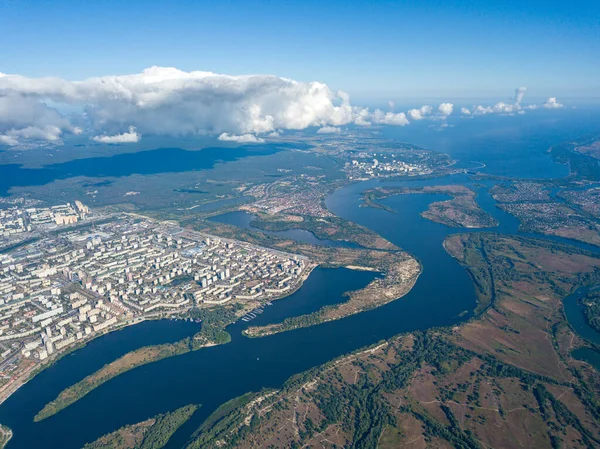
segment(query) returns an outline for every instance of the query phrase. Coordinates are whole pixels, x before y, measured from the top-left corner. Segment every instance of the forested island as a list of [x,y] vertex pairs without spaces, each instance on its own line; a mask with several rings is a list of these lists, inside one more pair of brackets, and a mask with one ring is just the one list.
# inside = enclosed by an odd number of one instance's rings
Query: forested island
[[460,185],[447,185],[445,186],[429,186],[413,188],[403,187],[379,187],[365,191],[363,195],[363,201],[365,206],[383,209],[395,213],[393,209],[381,203],[380,200],[396,195],[409,194],[442,194],[450,196],[450,199],[431,203],[426,211],[421,214],[424,218],[452,227],[481,228],[494,227],[499,224],[493,217],[480,208],[475,199],[476,193],[468,187]]
[[86,444],[83,449],[160,449],[164,447],[177,429],[187,421],[199,406],[193,405],[189,405],[173,411],[158,415],[155,417],[139,423],[132,425],[125,426],[109,434],[103,436],[91,443]]

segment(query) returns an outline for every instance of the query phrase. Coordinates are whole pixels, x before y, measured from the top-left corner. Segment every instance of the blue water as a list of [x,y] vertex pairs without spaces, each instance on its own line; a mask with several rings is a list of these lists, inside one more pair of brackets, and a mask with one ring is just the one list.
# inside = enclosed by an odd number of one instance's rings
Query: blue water
[[[173,448],[180,447],[199,424],[222,403],[245,392],[278,387],[291,376],[341,355],[400,333],[440,326],[451,326],[471,317],[476,304],[474,288],[466,271],[443,250],[442,242],[449,234],[466,230],[449,228],[419,217],[430,203],[444,197],[433,195],[398,195],[382,201],[399,213],[392,214],[383,210],[360,207],[362,190],[379,185],[380,180],[347,186],[327,198],[327,207],[341,217],[363,224],[412,254],[422,263],[423,271],[414,288],[403,298],[376,309],[333,322],[258,339],[247,339],[240,334],[248,324],[241,321],[227,328],[233,337],[231,343],[160,361],[131,371],[108,382],[71,406],[46,421],[33,424],[32,417],[64,388],[127,351],[153,342],[147,333],[176,341],[181,336],[173,329],[163,329],[161,322],[146,323],[98,339],[34,378],[0,406],[0,422],[16,431],[8,449],[62,448],[74,449],[114,429],[190,403],[204,405],[168,445]],[[487,129],[478,118],[439,133],[421,131],[411,125],[412,143],[448,152],[466,166],[471,161],[483,161],[487,173],[523,177],[558,177],[567,175],[566,167],[553,163],[546,152],[548,147],[586,128],[592,120],[576,114],[568,130],[557,129],[568,119],[543,115],[520,122],[511,117],[494,117]],[[72,176],[125,176],[132,173],[156,173],[166,171],[182,171],[210,166],[222,153],[215,154],[212,161],[182,153],[185,162],[177,161],[170,149],[162,158],[151,155],[89,159],[50,166],[34,171],[13,166],[0,166],[0,193],[15,185],[38,185]],[[377,273],[316,269],[297,293],[267,308],[252,324],[266,323],[315,310],[321,305],[343,301],[345,291],[363,288]],[[501,222],[496,232],[518,234],[518,220],[498,209],[487,191],[487,185],[478,190],[478,202]],[[466,178],[453,177],[424,181],[410,181],[412,186],[469,182]],[[191,323],[169,322],[176,327],[182,326],[184,336],[194,330]],[[383,129],[383,135],[407,131]],[[407,181],[396,181],[385,185],[407,185]]]
[[281,150],[285,146],[279,145],[262,145],[257,146],[234,148],[207,148],[197,151],[189,151],[177,148],[167,148],[129,153],[123,153],[105,157],[98,157],[77,159],[57,164],[46,165],[40,168],[25,168],[17,164],[8,164],[0,165],[0,195],[6,195],[11,187],[36,186],[44,185],[56,180],[62,180],[79,176],[92,177],[122,177],[136,174],[141,175],[148,175],[160,173],[178,173],[211,168],[217,163],[237,160],[249,156],[259,156],[273,154]]
[[435,132],[426,121],[412,123],[408,126],[381,128],[380,136],[398,139],[425,148],[447,153],[452,157],[459,160],[458,166],[473,167],[472,161],[482,162],[487,166],[480,171],[494,175],[521,178],[560,178],[568,175],[568,167],[554,163],[546,151],[553,145],[574,140],[590,134],[600,134],[600,122],[598,118],[600,111],[597,107],[582,107],[576,110],[567,109],[551,111],[539,110],[516,116],[488,116],[469,119],[451,117],[449,121],[451,126]]
[[[125,424],[137,422],[154,415],[192,402],[203,404],[189,426],[197,425],[220,404],[247,391],[256,391],[266,387],[277,388],[292,375],[321,364],[340,355],[403,332],[455,324],[471,316],[476,303],[474,288],[467,274],[442,248],[442,240],[454,230],[421,218],[420,214],[435,197],[428,195],[408,195],[390,198],[391,204],[402,209],[403,214],[390,214],[384,211],[359,207],[357,196],[361,186],[353,185],[339,191],[327,202],[330,207],[344,216],[349,215],[391,239],[393,243],[409,248],[425,267],[414,289],[404,297],[385,306],[341,320],[258,339],[250,339],[240,336],[247,323],[240,321],[228,329],[232,336],[231,343],[164,360],[133,370],[106,383],[75,404],[41,423],[33,423],[32,418],[46,402],[56,396],[69,382],[62,380],[62,375],[72,379],[61,361],[57,363],[51,376],[36,377],[0,406],[0,422],[14,429],[15,433],[10,448],[31,448],[41,447],[38,435],[44,435],[44,443],[50,447],[75,448]],[[340,301],[346,291],[363,287],[378,274],[340,269],[320,277],[316,270],[293,296],[280,301],[315,309],[319,303],[326,304]],[[260,319],[269,320],[270,308],[280,317],[303,312],[297,309],[277,312],[277,304],[266,308]],[[189,434],[179,434],[171,447],[184,442]],[[93,355],[92,349],[87,347],[79,351]],[[412,232],[419,232],[423,238],[417,238]],[[101,337],[97,344],[105,344]]]
[[[563,302],[565,314],[570,325],[581,338],[596,345],[600,345],[600,333],[596,329],[589,325],[585,316],[583,307],[578,301],[585,296],[589,290],[589,286],[584,286],[579,288],[572,294],[564,298]],[[594,349],[589,347],[575,349],[571,354],[576,359],[581,360],[591,364],[600,372],[600,353]]]
[[272,301],[272,305],[264,308],[264,312],[258,315],[249,322],[253,327],[282,322],[285,318],[298,316],[314,312],[325,306],[337,304],[347,301],[348,297],[339,294],[339,286],[344,284],[349,277],[353,277],[359,285],[365,285],[375,278],[382,276],[371,272],[362,272],[341,268],[333,270],[317,267],[310,273],[310,282],[302,284],[302,294],[293,294],[283,300]]
[[293,229],[282,231],[268,231],[253,227],[250,223],[257,217],[245,211],[235,211],[215,216],[209,218],[210,221],[233,225],[244,229],[257,230],[265,233],[295,240],[304,243],[320,246],[327,246],[340,247],[357,248],[360,246],[351,242],[341,241],[337,241],[326,239],[318,239],[312,232],[302,229]]

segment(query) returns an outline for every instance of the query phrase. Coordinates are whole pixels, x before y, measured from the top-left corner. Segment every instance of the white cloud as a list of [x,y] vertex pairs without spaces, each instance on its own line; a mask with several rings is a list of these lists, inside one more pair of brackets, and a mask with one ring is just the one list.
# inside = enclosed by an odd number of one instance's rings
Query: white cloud
[[424,119],[426,116],[431,114],[433,109],[431,106],[427,105],[423,105],[421,108],[417,109],[412,109],[408,111],[408,115],[410,119],[415,120],[415,121]]
[[233,135],[226,133],[222,133],[218,138],[218,140],[225,141],[230,141],[240,143],[263,143],[264,139],[258,137],[252,134]]
[[489,106],[484,107],[480,105],[479,105],[473,108],[473,115],[484,115],[486,114],[493,113],[493,108]]
[[376,109],[371,116],[371,121],[376,124],[380,124],[400,126],[404,126],[409,124],[408,120],[405,113],[398,113],[388,112],[386,113],[378,109]]
[[236,76],[197,71],[185,72],[175,68],[151,67],[138,74],[99,77],[73,82],[57,78],[29,78],[17,75],[0,76],[0,101],[9,102],[20,110],[18,127],[12,125],[14,107],[0,107],[0,133],[12,128],[19,129],[30,126],[55,125],[63,132],[74,132],[75,126],[55,109],[48,107],[44,102],[55,105],[68,105],[71,110],[84,111],[71,119],[76,123],[84,125],[87,132],[104,135],[113,135],[122,132],[123,123],[132,124],[141,134],[178,135],[203,134],[222,135],[266,134],[278,130],[299,130],[314,126],[340,126],[352,123],[367,125],[373,123],[406,124],[402,116],[394,115],[388,116],[376,111],[351,105],[349,96],[341,91],[334,92],[327,85],[320,82],[300,82],[271,75]]
[[395,107],[395,105],[394,101],[390,100],[389,99],[388,104],[389,109],[393,111]]
[[[44,102],[15,93],[4,94],[0,89],[0,134],[3,144],[16,145],[20,139],[37,140],[44,140],[58,143],[63,132],[74,132],[78,130],[70,124],[69,120],[64,117],[55,109],[48,106]],[[0,82],[9,76],[5,75],[0,78]]]
[[521,102],[523,101],[527,88],[525,87],[520,87],[515,89],[514,99],[512,103],[506,103],[501,101],[492,106],[483,106],[481,105],[475,106],[470,110],[466,108],[460,109],[463,115],[508,114],[508,115],[517,114],[523,114],[524,110],[521,106]]
[[19,144],[18,139],[9,135],[0,135],[0,144],[11,146],[14,146]]
[[446,117],[452,114],[454,106],[452,103],[442,103],[438,106],[438,110],[441,115]]
[[[351,124],[362,126],[379,125],[405,126],[412,120],[433,119],[444,120],[454,112],[453,103],[441,103],[435,112],[429,105],[403,113],[387,112],[351,105],[349,95],[342,91],[332,91],[326,84],[319,82],[300,82],[271,75],[253,75],[237,76],[198,71],[185,72],[175,68],[151,67],[138,74],[98,77],[75,82],[56,78],[29,78],[17,75],[0,74],[0,136],[4,144],[33,139],[60,142],[65,134],[85,132],[104,142],[135,142],[144,134],[177,136],[184,135],[215,135],[224,140],[244,142],[260,142],[264,136],[291,130],[301,130],[309,127],[336,128]],[[517,88],[512,103],[500,102],[493,106],[475,106],[461,109],[462,114],[480,115],[492,113],[505,114],[517,113],[532,107],[521,108],[526,88]],[[550,98],[543,106],[549,109],[562,107],[554,98]],[[124,124],[135,127],[134,132],[124,132]],[[70,111],[68,116],[58,111]]]
[[520,105],[520,104],[522,101],[527,90],[527,88],[525,87],[520,87],[515,89],[515,93],[514,102],[515,105]]
[[122,143],[137,143],[141,139],[141,135],[137,132],[134,126],[129,126],[129,132],[125,132],[120,134],[110,135],[94,136],[93,140],[97,142],[113,144]]
[[321,128],[316,132],[319,134],[323,134],[340,133],[341,131],[342,130],[338,127],[326,126]]
[[551,97],[547,99],[547,100],[543,105],[544,108],[549,109],[555,109],[562,108],[564,105],[558,102],[556,98],[557,97]]

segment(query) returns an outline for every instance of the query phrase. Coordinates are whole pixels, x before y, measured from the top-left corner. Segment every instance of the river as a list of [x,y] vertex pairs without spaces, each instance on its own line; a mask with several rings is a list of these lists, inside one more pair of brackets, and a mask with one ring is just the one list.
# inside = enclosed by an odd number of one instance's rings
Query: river
[[[232,336],[231,343],[167,359],[132,370],[106,383],[57,415],[38,423],[33,423],[33,416],[63,389],[128,350],[154,342],[141,333],[160,334],[162,339],[173,340],[193,332],[192,323],[174,322],[149,322],[102,337],[60,361],[28,383],[0,406],[0,421],[15,431],[8,449],[62,448],[75,449],[109,431],[191,403],[203,404],[190,421],[177,432],[167,447],[180,448],[200,423],[221,404],[246,392],[280,387],[289,377],[352,351],[404,332],[456,324],[471,317],[476,304],[474,288],[467,273],[441,246],[448,235],[458,232],[482,232],[477,230],[453,229],[422,218],[420,214],[432,202],[447,197],[433,194],[399,195],[384,199],[383,203],[399,213],[393,214],[384,210],[360,207],[362,191],[384,183],[388,186],[413,186],[458,183],[470,185],[477,190],[479,203],[500,222],[500,226],[490,230],[510,234],[517,234],[517,220],[494,206],[494,202],[485,189],[461,176],[447,178],[394,182],[375,180],[353,184],[337,191],[327,199],[327,207],[337,215],[368,227],[415,256],[423,265],[423,272],[412,290],[403,298],[376,309],[340,320],[257,339],[244,338],[240,333],[249,323],[241,321],[227,327]],[[298,291],[266,308],[251,324],[264,324],[311,311],[322,305],[342,301],[344,292],[366,286],[378,274],[340,269],[317,268]]]

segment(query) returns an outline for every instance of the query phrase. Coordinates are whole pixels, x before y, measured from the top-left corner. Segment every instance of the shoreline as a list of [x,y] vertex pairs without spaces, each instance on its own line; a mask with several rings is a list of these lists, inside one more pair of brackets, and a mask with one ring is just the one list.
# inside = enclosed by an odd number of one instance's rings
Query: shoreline
[[[401,299],[412,290],[423,271],[423,266],[415,257],[411,256],[412,263],[416,264],[418,269],[417,274],[413,274],[409,282],[388,286],[380,286],[376,285],[376,280],[371,282],[366,286],[358,291],[346,292],[349,298],[348,301],[330,307],[326,306],[312,313],[300,316],[295,318],[314,316],[317,317],[317,322],[310,324],[304,324],[302,323],[292,327],[286,327],[285,319],[279,323],[261,326],[250,326],[242,331],[243,335],[249,338],[260,338],[302,328],[307,328],[342,319],[381,307],[391,302]],[[342,309],[342,313],[335,315],[344,307],[351,307],[347,305],[357,306],[352,301],[360,301],[361,296],[377,298],[361,307],[354,309],[352,313],[346,314]],[[357,266],[355,267],[350,265],[343,267],[352,270],[375,272],[381,272],[375,268]],[[330,311],[334,314],[329,316],[326,315]],[[318,317],[319,314],[324,314],[324,317]],[[384,280],[390,273],[385,274]]]
[[[189,338],[192,342],[196,340],[201,340],[198,338],[199,332],[194,335],[178,341],[177,342],[146,346],[133,350],[110,362],[81,380],[63,389],[54,400],[45,405],[43,409],[39,411],[34,418],[35,423],[41,421],[50,417],[80,400],[86,395],[106,382],[119,376],[127,372],[145,365],[153,363],[166,358],[175,357],[186,353],[200,350],[204,348],[216,346],[229,343],[231,339],[224,342],[218,342],[211,340],[204,341],[197,346],[188,348],[179,352],[176,349],[176,345],[180,344]],[[173,353],[148,360],[138,364],[133,363],[129,366],[113,375],[105,376],[101,376],[102,381],[88,390],[83,394],[70,402],[65,406],[60,406],[56,411],[49,413],[43,411],[53,403],[60,399],[61,395],[85,382],[91,378],[98,375],[104,370],[127,357],[132,357],[135,353],[145,349],[148,350],[156,349],[161,346],[175,350]],[[319,265],[311,262],[301,277],[296,288],[288,291],[284,295],[273,297],[268,297],[263,301],[274,301],[286,298],[301,288],[312,272]],[[248,313],[246,309],[241,309],[244,313],[236,317],[235,321],[231,322],[221,329],[228,334],[227,327],[238,322],[241,317]]]
[[16,391],[49,367],[61,360],[64,357],[80,349],[84,348],[91,342],[108,334],[122,330],[128,327],[140,324],[146,321],[170,319],[166,317],[155,317],[151,316],[137,317],[131,320],[120,323],[111,328],[105,330],[97,335],[91,336],[76,343],[73,347],[67,348],[63,352],[55,354],[42,363],[33,365],[20,376],[5,385],[0,392],[0,406],[11,397]]

